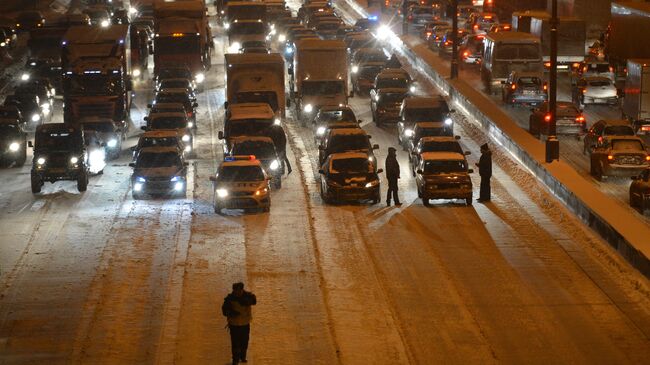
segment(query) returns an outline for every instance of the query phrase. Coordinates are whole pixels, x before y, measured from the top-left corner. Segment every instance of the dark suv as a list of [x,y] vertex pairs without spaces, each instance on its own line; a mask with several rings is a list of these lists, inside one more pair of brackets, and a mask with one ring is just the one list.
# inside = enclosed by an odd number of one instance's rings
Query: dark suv
[[28,143],[34,149],[33,164],[31,172],[31,187],[33,193],[39,193],[44,183],[48,181],[53,183],[60,180],[76,180],[78,190],[82,192],[87,190],[89,169],[83,131],[81,128],[62,123],[54,123],[37,126],[34,144]]
[[26,139],[27,134],[23,128],[23,124],[17,119],[0,119],[0,165],[7,166],[14,162],[16,167],[20,167],[24,165],[27,156],[26,149],[27,146]]

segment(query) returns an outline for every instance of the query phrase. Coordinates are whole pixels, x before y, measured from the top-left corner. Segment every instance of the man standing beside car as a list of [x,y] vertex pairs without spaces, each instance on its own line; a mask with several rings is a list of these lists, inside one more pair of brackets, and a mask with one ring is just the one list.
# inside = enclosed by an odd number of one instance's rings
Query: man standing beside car
[[481,152],[481,156],[478,163],[476,165],[479,169],[479,175],[481,176],[480,191],[478,202],[489,202],[491,198],[491,192],[490,181],[492,174],[492,167],[491,152],[487,143],[480,146]]
[[400,167],[398,162],[396,158],[396,149],[392,147],[388,147],[388,155],[385,161],[386,177],[388,181],[388,185],[387,198],[386,200],[387,206],[391,206],[391,193],[396,206],[400,206],[401,204],[399,200],[398,193],[398,180],[400,177]]

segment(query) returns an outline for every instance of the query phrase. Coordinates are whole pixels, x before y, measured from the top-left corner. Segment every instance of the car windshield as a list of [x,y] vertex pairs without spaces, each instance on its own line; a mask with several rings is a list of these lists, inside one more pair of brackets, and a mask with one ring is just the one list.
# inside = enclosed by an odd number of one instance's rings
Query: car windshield
[[145,152],[138,155],[138,158],[136,164],[136,168],[151,168],[181,166],[181,161],[180,156],[174,152],[155,153],[149,152]]
[[242,92],[239,92],[233,96],[232,104],[241,103],[264,103],[268,104],[275,113],[278,109],[278,99],[277,95],[275,91],[246,91]]
[[266,42],[262,41],[245,41],[247,42],[243,42],[242,47],[260,47],[265,48],[267,47]]
[[64,130],[59,131],[45,131],[37,132],[35,138],[35,148],[38,149],[63,150],[68,150],[76,146],[80,146],[81,144],[80,135]]
[[406,95],[405,93],[381,93],[380,95],[379,93],[379,98],[378,103],[382,105],[389,104],[401,104]]
[[5,137],[3,136],[18,134],[19,130],[18,126],[11,124],[0,124],[0,138]]
[[383,52],[379,50],[375,51],[361,52],[357,52],[357,57],[356,57],[358,62],[386,62],[387,58]]
[[605,63],[606,64],[589,64],[585,67],[588,69],[584,71],[589,72],[604,73],[611,72],[609,64]]
[[181,93],[161,93],[157,94],[155,99],[156,103],[179,103],[184,104],[189,103],[189,97],[187,94]]
[[428,160],[424,162],[424,173],[431,174],[451,173],[456,172],[466,172],[467,168],[465,161],[461,160]]
[[64,89],[68,92],[74,95],[112,95],[118,93],[121,89],[121,79],[105,75],[98,74],[96,75],[75,75],[64,77]]
[[265,25],[261,22],[234,22],[230,25],[229,34],[234,35],[234,34],[241,35],[247,35],[264,34],[265,30]]
[[589,85],[591,86],[598,87],[607,86],[611,85],[611,82],[607,80],[597,80],[595,81],[589,81]]
[[[575,116],[580,113],[579,112],[575,105],[571,103],[566,103],[568,104],[558,104],[557,107],[557,112],[558,116]],[[548,106],[546,106],[546,110],[548,110]]]
[[181,107],[163,106],[162,107],[158,106],[154,106],[150,111],[150,114],[161,113],[165,113],[169,112],[174,113],[185,113],[185,109]]
[[182,117],[157,117],[159,118],[154,118],[150,121],[149,126],[153,129],[174,129],[187,128],[187,120]]
[[189,83],[189,81],[184,79],[185,80],[163,80],[160,87],[161,89],[168,88],[189,88],[191,87]]
[[275,149],[273,143],[260,141],[245,141],[241,142],[235,143],[232,149],[232,155],[253,155],[260,159],[276,158],[276,154]]
[[618,125],[620,126],[610,126],[606,127],[604,131],[604,135],[612,135],[617,136],[621,135],[626,136],[632,136],[634,135],[634,131],[632,127],[630,126],[622,125]]
[[432,15],[433,13],[433,9],[428,7],[421,7],[419,8],[415,8],[413,9],[413,13],[417,15]]
[[217,177],[219,181],[225,182],[242,181],[260,181],[264,180],[264,175],[260,166],[223,166],[220,171]]
[[336,22],[320,22],[316,27],[317,30],[335,30],[339,28],[340,27],[340,23]]
[[422,143],[418,150],[419,153],[426,152],[455,152],[463,154],[463,150],[458,142],[447,141],[441,142],[435,141],[437,142],[430,142]]
[[372,173],[374,168],[371,162],[366,158],[344,158],[342,159],[335,159],[331,161],[330,174],[365,174]]
[[188,79],[191,78],[191,74],[189,70],[185,69],[164,69],[159,72],[158,76],[160,79],[179,78],[184,78]]
[[341,134],[332,137],[328,144],[328,149],[330,153],[335,153],[358,150],[366,150],[370,149],[369,141],[367,136],[362,134]]
[[272,125],[272,122],[268,120],[263,119],[261,120],[249,120],[231,121],[229,124],[229,128],[228,132],[230,137],[239,136],[258,136],[263,135],[268,131],[268,127]]
[[517,81],[517,83],[521,86],[538,86],[542,84],[542,80],[540,78],[536,77],[520,77]]
[[396,77],[394,78],[381,78],[377,80],[377,83],[376,88],[380,89],[383,88],[407,88],[408,86],[408,81],[406,78]]
[[317,120],[320,122],[327,122],[334,121],[341,122],[343,121],[356,122],[355,116],[352,110],[346,109],[341,110],[321,111],[318,113]]
[[540,53],[539,46],[534,44],[500,44],[496,47],[495,58],[497,60],[507,60],[522,59],[537,60],[541,58]]
[[446,108],[407,108],[405,112],[405,117],[409,122],[432,121],[442,121],[446,118],[448,111]]
[[344,83],[337,81],[320,81],[316,82],[302,82],[302,93],[305,95],[325,95],[344,94]]
[[91,130],[102,133],[109,133],[114,132],[115,128],[113,122],[108,122],[110,123],[83,123],[83,129],[86,130]]
[[179,145],[177,137],[143,137],[140,143],[140,148],[151,147],[175,147]]
[[636,140],[619,140],[614,139],[611,142],[612,149],[618,151],[633,151],[635,152],[644,151],[643,145],[640,141]]

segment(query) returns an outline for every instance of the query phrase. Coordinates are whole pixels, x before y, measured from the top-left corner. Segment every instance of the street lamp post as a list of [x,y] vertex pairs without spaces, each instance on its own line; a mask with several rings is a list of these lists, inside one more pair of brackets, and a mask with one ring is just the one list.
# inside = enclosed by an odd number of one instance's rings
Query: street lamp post
[[452,20],[452,52],[451,57],[450,78],[455,80],[458,76],[458,0],[451,0]]
[[550,59],[549,82],[549,98],[548,102],[550,118],[549,125],[549,130],[545,146],[546,150],[545,162],[549,163],[555,160],[559,160],[559,142],[557,139],[556,133],[557,99],[557,30],[559,21],[557,15],[557,0],[552,0],[551,8],[550,31]]

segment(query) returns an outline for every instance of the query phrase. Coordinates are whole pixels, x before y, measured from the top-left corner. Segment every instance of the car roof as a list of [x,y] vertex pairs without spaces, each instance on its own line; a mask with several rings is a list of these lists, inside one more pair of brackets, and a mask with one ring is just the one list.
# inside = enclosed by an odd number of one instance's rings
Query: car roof
[[603,122],[606,126],[628,126],[632,127],[629,121],[624,119],[610,119],[608,120],[599,120],[599,122]]
[[273,141],[270,137],[264,136],[239,136],[231,138],[231,140],[233,144],[251,141],[257,142],[274,143]]
[[148,115],[150,119],[164,118],[175,117],[179,117],[186,118],[186,114],[181,112],[153,112],[155,113],[151,113]]
[[455,152],[423,152],[421,155],[421,159],[424,160],[465,160],[465,156],[459,153]]
[[330,133],[330,137],[337,135],[367,135],[366,131],[361,128],[339,128],[335,129],[332,129]]
[[446,101],[441,95],[434,97],[408,97],[404,99],[404,103],[407,108],[411,107],[416,108],[420,108],[435,107],[443,105],[442,104],[446,105]]
[[148,137],[155,138],[178,137],[178,132],[175,130],[149,130],[151,131],[146,131],[142,134],[140,138],[146,138]]
[[329,156],[329,157],[331,161],[336,160],[348,159],[359,158],[367,159],[368,157],[368,153],[364,152],[343,152],[339,153],[334,153]]
[[230,104],[228,107],[228,112],[230,113],[229,120],[246,119],[254,118],[257,119],[268,119],[273,118],[274,114],[272,108],[266,103],[239,103],[235,104]]
[[455,142],[459,143],[459,141],[456,137],[450,136],[428,136],[420,138],[420,143],[435,142]]
[[159,146],[161,147],[146,147],[141,149],[140,151],[140,155],[144,154],[145,153],[167,153],[171,152],[179,155],[179,158],[181,155],[177,147],[169,146],[170,147],[165,147]]

